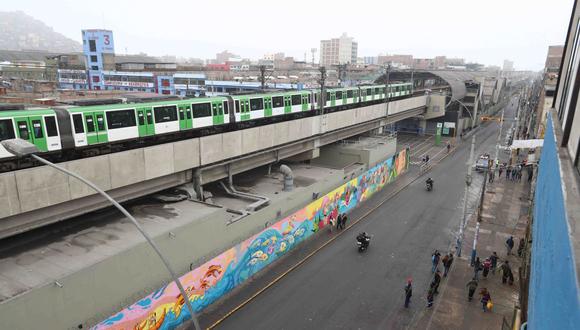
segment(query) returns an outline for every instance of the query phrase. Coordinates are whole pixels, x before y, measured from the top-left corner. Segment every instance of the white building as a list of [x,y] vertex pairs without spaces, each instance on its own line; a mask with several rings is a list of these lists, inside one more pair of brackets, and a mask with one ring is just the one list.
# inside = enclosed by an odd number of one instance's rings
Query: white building
[[345,33],[339,38],[335,38],[328,40],[322,40],[320,48],[320,65],[333,65],[351,63],[357,63],[358,44],[354,40],[352,37],[348,37],[346,33]]
[[503,71],[513,71],[514,69],[514,62],[506,59],[503,63]]

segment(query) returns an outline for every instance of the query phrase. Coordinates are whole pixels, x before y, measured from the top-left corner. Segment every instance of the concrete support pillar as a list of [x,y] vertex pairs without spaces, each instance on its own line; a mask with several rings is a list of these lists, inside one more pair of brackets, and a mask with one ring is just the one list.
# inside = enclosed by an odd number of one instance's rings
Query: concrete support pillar
[[424,136],[423,135],[425,134],[427,127],[427,120],[425,119],[419,119],[419,128],[418,135]]
[[200,168],[197,168],[193,170],[193,184],[194,190],[197,196],[197,200],[204,201],[203,191],[202,180],[202,173]]

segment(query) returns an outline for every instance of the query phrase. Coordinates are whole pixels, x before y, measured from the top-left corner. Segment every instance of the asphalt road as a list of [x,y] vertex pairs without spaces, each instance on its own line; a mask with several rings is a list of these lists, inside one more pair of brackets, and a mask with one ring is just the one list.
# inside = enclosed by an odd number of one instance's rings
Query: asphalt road
[[[460,220],[467,160],[469,155],[469,143],[465,142],[455,152],[445,159],[428,174],[435,182],[434,191],[428,193],[424,188],[424,178],[417,180],[372,213],[363,221],[339,237],[277,283],[219,324],[218,329],[372,329],[405,328],[412,324],[424,309],[425,294],[431,277],[430,266],[430,256],[433,250],[448,251],[453,245]],[[476,155],[485,152],[494,155],[499,123],[492,122],[482,126],[477,132]],[[359,254],[355,245],[355,235],[362,230],[374,235],[368,252]],[[403,287],[408,276],[413,278],[414,293],[410,309],[403,308]],[[477,200],[482,177],[476,174],[469,201]],[[515,113],[512,107],[505,116]],[[358,217],[355,210],[350,219]],[[463,248],[469,254],[470,246]]]

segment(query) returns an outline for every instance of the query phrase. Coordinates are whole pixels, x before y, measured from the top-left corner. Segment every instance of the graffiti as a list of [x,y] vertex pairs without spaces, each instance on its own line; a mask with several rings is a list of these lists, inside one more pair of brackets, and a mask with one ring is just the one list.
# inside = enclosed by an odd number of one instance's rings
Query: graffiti
[[338,214],[348,212],[380,190],[408,168],[410,152],[406,149],[339,187],[294,213],[226,251],[180,278],[188,297],[183,297],[173,282],[172,282],[113,316],[96,325],[93,329],[137,329],[142,330],[173,329],[191,317],[185,303],[185,298],[190,300],[195,312],[199,312],[295,247],[303,241],[330,224],[330,219],[336,219]]

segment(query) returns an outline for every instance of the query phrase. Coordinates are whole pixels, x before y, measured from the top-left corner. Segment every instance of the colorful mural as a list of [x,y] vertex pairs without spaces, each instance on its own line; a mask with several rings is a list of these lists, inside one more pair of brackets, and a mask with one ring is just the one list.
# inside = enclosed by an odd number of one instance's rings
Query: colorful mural
[[[346,213],[394,180],[408,168],[410,152],[406,149],[339,187],[294,213],[230,249],[181,277],[180,279],[196,312],[200,311],[286,253],[294,248],[298,244],[329,224],[331,218],[336,218],[339,213]],[[172,281],[167,285],[95,326],[94,330],[107,329],[173,329],[191,317],[185,304],[185,299]]]

